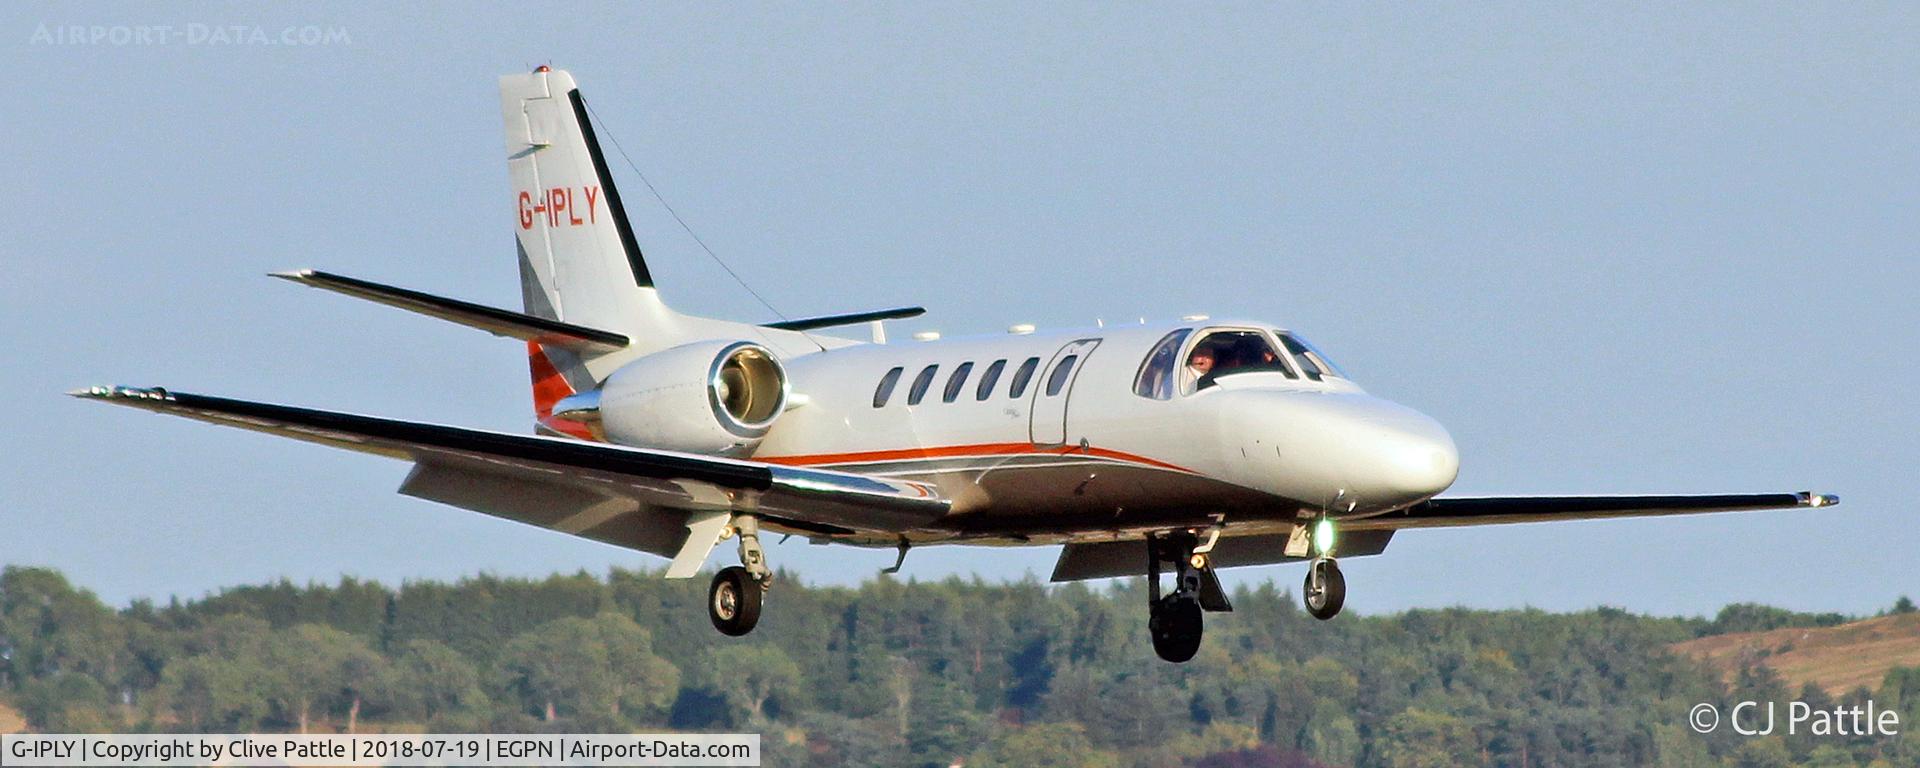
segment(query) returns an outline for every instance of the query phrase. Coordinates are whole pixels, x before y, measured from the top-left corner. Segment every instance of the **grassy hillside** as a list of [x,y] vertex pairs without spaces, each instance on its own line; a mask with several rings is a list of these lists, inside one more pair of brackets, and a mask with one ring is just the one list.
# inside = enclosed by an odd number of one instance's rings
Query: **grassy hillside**
[[1742,665],[1757,664],[1770,668],[1795,690],[1810,682],[1837,696],[1860,687],[1877,688],[1891,668],[1920,665],[1920,612],[1878,617],[1830,627],[1788,628],[1707,636],[1673,645],[1673,651],[1704,661],[1730,681]]
[[18,733],[26,730],[28,724],[23,716],[16,710],[0,701],[0,734]]

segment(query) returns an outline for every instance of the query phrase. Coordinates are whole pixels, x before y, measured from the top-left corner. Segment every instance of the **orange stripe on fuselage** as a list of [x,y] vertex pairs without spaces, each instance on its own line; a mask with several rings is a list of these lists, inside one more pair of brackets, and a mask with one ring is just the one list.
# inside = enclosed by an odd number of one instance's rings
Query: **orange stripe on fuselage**
[[1065,446],[1054,448],[1041,448],[1029,443],[991,443],[981,444],[828,454],[781,456],[753,456],[754,460],[783,465],[809,466],[906,460],[980,456],[1035,455],[1064,455],[1081,454],[1132,462],[1176,471],[1198,474],[1187,468],[1139,455],[1095,447]]

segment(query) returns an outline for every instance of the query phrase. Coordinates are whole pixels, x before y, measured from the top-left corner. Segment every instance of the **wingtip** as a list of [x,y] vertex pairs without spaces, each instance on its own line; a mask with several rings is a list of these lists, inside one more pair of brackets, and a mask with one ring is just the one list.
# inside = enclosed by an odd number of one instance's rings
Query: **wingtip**
[[1801,493],[1804,505],[1816,508],[1835,506],[1840,503],[1840,497],[1832,494],[1821,494],[1810,492]]
[[288,270],[272,272],[268,273],[269,276],[294,281],[302,281],[312,278],[317,272],[310,268],[301,268],[303,269]]
[[152,400],[172,400],[172,396],[166,389],[158,387],[93,386],[69,390],[66,394],[73,397],[89,399],[129,399]]

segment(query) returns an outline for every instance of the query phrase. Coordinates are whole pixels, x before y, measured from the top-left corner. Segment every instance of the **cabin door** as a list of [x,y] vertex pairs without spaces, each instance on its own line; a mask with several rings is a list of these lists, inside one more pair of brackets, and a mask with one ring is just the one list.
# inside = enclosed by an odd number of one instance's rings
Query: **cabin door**
[[1059,446],[1068,442],[1066,421],[1073,385],[1100,339],[1080,339],[1064,345],[1040,372],[1033,386],[1034,392],[1030,420],[1030,441],[1039,446]]

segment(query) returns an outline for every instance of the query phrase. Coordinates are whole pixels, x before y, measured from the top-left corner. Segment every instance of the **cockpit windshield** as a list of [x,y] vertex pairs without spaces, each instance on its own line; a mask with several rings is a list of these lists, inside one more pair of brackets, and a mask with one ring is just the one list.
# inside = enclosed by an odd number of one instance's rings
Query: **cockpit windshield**
[[[1184,328],[1168,333],[1151,349],[1136,375],[1134,391],[1138,396],[1159,400],[1170,400],[1175,393],[1190,394],[1209,388],[1221,377],[1246,373],[1276,373],[1297,381],[1303,375],[1316,383],[1328,377],[1347,378],[1327,357],[1303,338],[1291,333],[1275,330],[1271,336],[1264,330],[1245,328],[1220,328],[1198,331]],[[1197,340],[1187,347],[1186,340],[1197,335]],[[1279,348],[1273,343],[1276,337],[1280,343]]]
[[1207,332],[1188,352],[1186,363],[1182,370],[1182,391],[1191,393],[1212,386],[1219,377],[1244,373],[1262,372],[1279,373],[1291,378],[1299,377],[1287,364],[1284,357],[1275,349],[1267,335],[1261,331],[1224,329]]
[[1301,336],[1289,332],[1277,331],[1278,336],[1304,374],[1311,380],[1319,381],[1328,376],[1345,379],[1349,377],[1322,352]]

